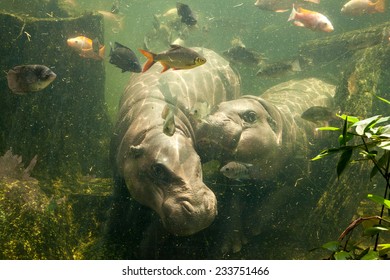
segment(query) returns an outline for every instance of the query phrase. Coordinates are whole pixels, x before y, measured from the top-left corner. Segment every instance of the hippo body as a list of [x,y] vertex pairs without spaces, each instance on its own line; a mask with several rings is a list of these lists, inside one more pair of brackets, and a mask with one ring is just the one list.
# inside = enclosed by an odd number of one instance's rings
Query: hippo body
[[[125,227],[140,226],[133,220],[147,217],[125,217],[135,211],[134,200],[145,206],[154,210],[158,215],[167,231],[175,235],[191,235],[209,226],[217,213],[217,203],[214,193],[203,183],[200,159],[194,148],[194,127],[198,120],[191,111],[199,104],[208,104],[212,106],[220,102],[238,97],[240,83],[239,78],[230,67],[228,62],[211,50],[193,48],[208,60],[204,65],[188,70],[171,70],[161,73],[162,67],[157,63],[144,73],[132,75],[120,101],[118,119],[111,143],[111,159],[113,163],[116,182],[113,205],[109,219],[108,232],[115,238],[132,238]],[[164,121],[161,113],[167,105],[174,113],[175,131],[172,136],[163,133]]]
[[[244,95],[237,99],[223,102],[214,107],[209,115],[201,121],[196,132],[198,152],[204,162],[217,159],[221,167],[230,162],[237,162],[250,165],[252,180],[237,181],[224,178],[225,184],[232,196],[218,203],[230,206],[225,222],[221,223],[219,230],[223,233],[220,247],[223,252],[241,252],[242,245],[256,237],[257,243],[252,243],[251,248],[256,248],[265,254],[261,256],[254,254],[255,258],[285,258],[276,240],[282,240],[291,244],[300,243],[305,233],[300,231],[305,221],[304,217],[311,208],[321,188],[313,182],[320,182],[316,179],[312,180],[309,160],[311,151],[318,152],[317,148],[313,146],[313,138],[318,138],[315,131],[316,125],[301,118],[301,113],[313,106],[333,107],[334,86],[317,79],[312,78],[301,80],[294,80],[277,85],[269,89],[260,96]],[[305,243],[298,246],[304,247]]]
[[320,106],[333,108],[333,97],[336,87],[314,78],[304,80],[290,81],[270,88],[259,97],[248,95],[235,100],[226,101],[218,104],[211,114],[204,119],[197,129],[197,140],[199,155],[206,161],[213,159],[217,159],[223,164],[234,161],[252,164],[259,172],[252,172],[252,179],[265,180],[272,179],[287,168],[290,159],[299,158],[307,158],[309,142],[314,135],[315,124],[301,118],[301,113],[313,106]]

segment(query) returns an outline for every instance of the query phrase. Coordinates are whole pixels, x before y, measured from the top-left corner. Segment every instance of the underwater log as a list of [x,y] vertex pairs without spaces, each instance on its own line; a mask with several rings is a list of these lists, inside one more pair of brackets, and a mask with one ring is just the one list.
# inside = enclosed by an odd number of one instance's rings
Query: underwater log
[[328,62],[338,58],[350,57],[355,51],[376,45],[384,43],[388,44],[388,39],[390,31],[390,22],[385,22],[385,23],[371,27],[352,31],[319,39],[311,40],[300,44],[299,49],[299,54],[303,57],[312,59],[314,63]]
[[0,79],[0,150],[2,154],[12,147],[13,151],[27,159],[38,156],[38,161],[34,172],[35,176],[48,178],[63,177],[71,178],[77,173],[101,176],[110,174],[108,163],[108,149],[111,127],[104,98],[105,74],[103,62],[89,59],[84,59],[70,49],[66,43],[67,38],[83,35],[92,38],[98,38],[103,43],[103,18],[100,14],[86,13],[77,17],[58,18],[56,14],[42,18],[33,17],[22,14],[7,13],[3,11],[0,15],[0,24],[2,31],[0,35],[1,44],[0,51],[3,55],[0,63],[1,67],[5,72],[17,65],[36,64],[46,65],[57,74],[57,78],[46,88],[41,91],[22,96],[18,96],[12,93],[8,87],[6,79]]

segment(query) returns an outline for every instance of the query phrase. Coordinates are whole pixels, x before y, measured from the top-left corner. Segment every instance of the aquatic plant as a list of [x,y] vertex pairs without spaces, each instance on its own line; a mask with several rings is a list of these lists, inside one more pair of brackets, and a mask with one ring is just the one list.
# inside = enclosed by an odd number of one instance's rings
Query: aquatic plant
[[35,166],[37,161],[37,156],[35,156],[30,162],[26,169],[22,161],[22,157],[18,155],[14,155],[12,152],[12,149],[9,149],[4,155],[0,157],[0,178],[11,178],[21,180],[37,180],[30,176],[31,172]]
[[[315,157],[311,160],[317,160],[333,154],[340,154],[336,170],[339,178],[351,162],[363,161],[367,161],[371,162],[373,166],[370,173],[370,179],[379,174],[381,175],[385,182],[384,197],[369,193],[366,197],[381,206],[380,215],[360,217],[352,221],[348,227],[342,232],[337,241],[332,241],[325,244],[321,247],[332,252],[330,258],[333,259],[389,259],[390,243],[384,243],[380,244],[380,234],[384,234],[390,232],[390,218],[384,217],[386,207],[388,210],[388,216],[390,216],[390,116],[384,116],[378,115],[361,120],[357,117],[344,115],[337,115],[344,120],[343,128],[333,127],[323,127],[318,130],[336,131],[342,131],[338,138],[339,147],[326,149],[322,151]],[[363,249],[361,245],[362,241],[352,244],[349,242],[353,231],[358,226],[367,222],[371,222],[370,226],[364,228],[363,237],[375,237],[374,245]],[[384,102],[390,104],[388,100],[375,96]],[[358,154],[357,158],[353,159],[353,154]]]

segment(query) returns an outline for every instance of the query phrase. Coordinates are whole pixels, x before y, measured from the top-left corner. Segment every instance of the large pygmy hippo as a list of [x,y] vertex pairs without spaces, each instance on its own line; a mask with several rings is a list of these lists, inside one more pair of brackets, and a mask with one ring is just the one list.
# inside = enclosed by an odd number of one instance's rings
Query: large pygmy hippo
[[217,159],[223,164],[234,161],[247,164],[252,169],[250,173],[253,179],[271,179],[281,172],[288,173],[288,159],[307,156],[305,152],[309,144],[310,136],[313,136],[314,124],[301,118],[301,113],[313,106],[333,107],[332,98],[336,87],[316,79],[312,78],[303,80],[291,81],[272,87],[259,97],[247,95],[235,100],[223,102],[215,107],[209,116],[204,118],[197,131],[197,137],[198,151],[202,159],[206,160]]
[[[194,148],[194,125],[199,121],[192,110],[201,104],[207,104],[211,106],[225,100],[236,98],[239,94],[239,78],[230,67],[228,62],[211,50],[205,49],[193,48],[208,60],[205,64],[196,68],[188,70],[171,70],[161,73],[162,68],[158,62],[145,73],[135,74],[131,77],[120,102],[120,108],[119,115],[112,141],[111,155],[115,168],[116,176],[124,179],[128,190],[134,199],[144,205],[153,209],[160,217],[165,228],[170,232],[176,235],[191,235],[209,226],[214,219],[217,212],[217,203],[215,195],[203,182],[200,158]],[[161,113],[168,108],[173,112],[175,126],[173,135],[164,133],[164,120]]]

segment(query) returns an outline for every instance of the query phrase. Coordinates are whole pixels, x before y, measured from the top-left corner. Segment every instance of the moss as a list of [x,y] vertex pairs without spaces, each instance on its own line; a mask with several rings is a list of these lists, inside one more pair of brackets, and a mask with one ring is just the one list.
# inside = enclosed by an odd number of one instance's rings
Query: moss
[[72,233],[70,226],[71,218],[67,206],[58,204],[57,208],[49,207],[53,202],[41,191],[36,181],[20,181],[16,179],[0,180],[0,209],[1,216],[0,259],[68,259],[72,258],[72,246],[70,246]]
[[[83,259],[87,257],[91,259],[104,258],[98,246],[103,230],[103,225],[105,218],[105,212],[108,207],[112,183],[109,179],[82,177],[79,185],[71,187],[62,181],[58,180],[50,184],[55,191],[48,195],[41,187],[42,183],[35,180],[26,181],[8,178],[0,179],[0,259]],[[78,189],[78,194],[70,189]]]

